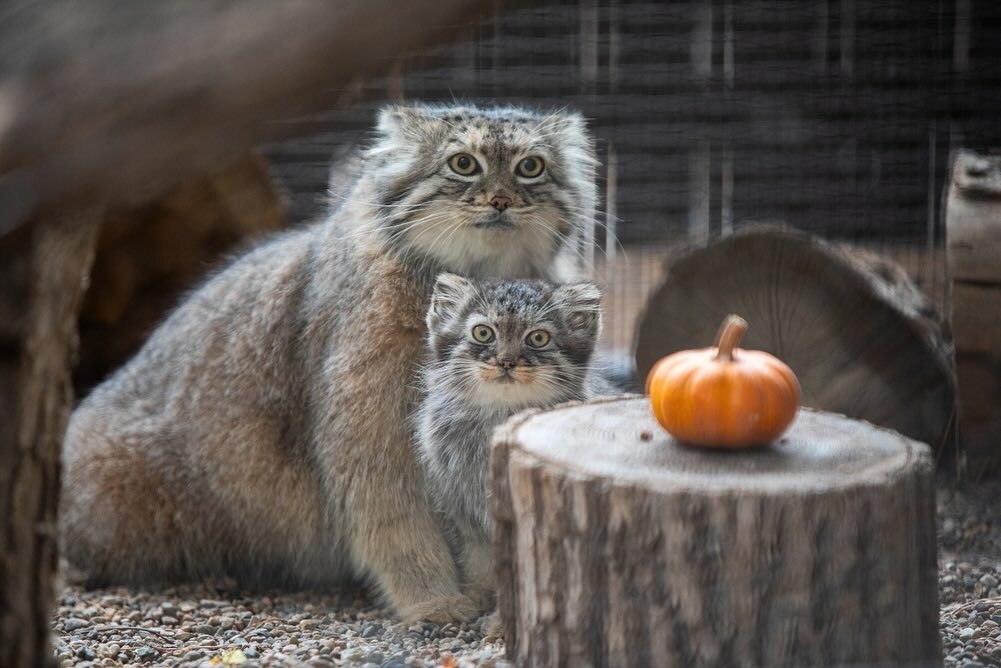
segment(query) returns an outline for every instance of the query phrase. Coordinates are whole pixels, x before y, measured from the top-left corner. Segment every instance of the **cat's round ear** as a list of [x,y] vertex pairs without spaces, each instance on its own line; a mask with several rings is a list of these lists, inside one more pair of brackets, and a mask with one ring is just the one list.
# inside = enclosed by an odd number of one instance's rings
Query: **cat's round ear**
[[437,278],[432,294],[429,310],[427,316],[427,322],[429,330],[434,330],[452,318],[465,302],[466,298],[473,291],[473,285],[470,280],[456,274],[442,273]]
[[591,283],[573,283],[559,286],[554,293],[554,301],[562,307],[568,313],[567,326],[573,330],[583,330],[596,337],[600,329],[601,313],[601,293],[598,287]]
[[376,127],[378,133],[382,136],[389,139],[411,139],[421,135],[434,125],[433,120],[424,110],[417,106],[391,105],[380,110]]

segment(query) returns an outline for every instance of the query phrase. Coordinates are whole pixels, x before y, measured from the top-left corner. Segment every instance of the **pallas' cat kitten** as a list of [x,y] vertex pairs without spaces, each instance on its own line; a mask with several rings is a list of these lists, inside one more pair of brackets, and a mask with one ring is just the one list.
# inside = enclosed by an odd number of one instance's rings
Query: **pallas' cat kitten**
[[154,583],[230,574],[244,582],[316,586],[349,578],[371,581],[405,619],[469,619],[478,608],[461,590],[455,563],[428,501],[408,419],[418,402],[416,370],[425,353],[425,320],[435,276],[443,270],[478,277],[566,278],[583,225],[591,224],[595,194],[593,144],[578,114],[540,113],[511,108],[398,106],[384,110],[352,188],[326,221],[281,235],[243,255],[196,290],[163,322],[136,356],[89,395],[72,415],[65,441],[62,528],[66,556],[94,583]]
[[427,316],[430,358],[421,375],[426,395],[415,417],[420,456],[433,502],[454,534],[465,591],[482,605],[489,605],[494,589],[490,540],[492,528],[487,503],[487,474],[493,428],[520,410],[531,407],[543,407],[615,392],[590,366],[600,327],[600,292],[590,283],[555,284],[550,282],[497,280],[477,282],[445,273],[437,281]]

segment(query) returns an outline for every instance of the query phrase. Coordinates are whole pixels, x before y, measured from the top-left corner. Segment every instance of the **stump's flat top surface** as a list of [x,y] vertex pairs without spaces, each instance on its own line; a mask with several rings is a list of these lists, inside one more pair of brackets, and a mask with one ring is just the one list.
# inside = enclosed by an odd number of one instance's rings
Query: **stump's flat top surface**
[[597,401],[560,407],[508,422],[514,447],[576,473],[669,490],[690,487],[702,489],[769,492],[814,491],[887,480],[912,467],[919,459],[931,465],[931,448],[897,433],[831,413],[802,408],[790,430],[774,444],[741,451],[708,450],[681,444],[665,432],[653,418],[647,397]]

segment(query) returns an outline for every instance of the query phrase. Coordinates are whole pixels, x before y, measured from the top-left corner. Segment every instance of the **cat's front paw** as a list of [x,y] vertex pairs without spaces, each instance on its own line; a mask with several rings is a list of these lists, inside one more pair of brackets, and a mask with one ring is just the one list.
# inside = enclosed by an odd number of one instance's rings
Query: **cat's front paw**
[[497,610],[481,618],[479,623],[482,634],[487,637],[491,637],[504,638],[504,628]]
[[458,595],[432,599],[407,606],[400,610],[401,617],[407,622],[426,621],[438,624],[444,624],[450,622],[462,622],[474,619],[478,614],[480,610],[476,603],[466,596],[462,595]]

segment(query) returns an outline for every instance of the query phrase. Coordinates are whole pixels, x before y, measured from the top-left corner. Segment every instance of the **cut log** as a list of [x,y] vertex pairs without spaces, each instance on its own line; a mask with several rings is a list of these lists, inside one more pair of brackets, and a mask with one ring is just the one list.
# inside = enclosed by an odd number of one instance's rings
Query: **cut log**
[[[994,284],[983,284],[954,280],[951,287],[952,319],[956,353],[961,354],[982,354],[1001,359],[1001,282]],[[1001,265],[1001,255],[997,260]]]
[[636,359],[641,380],[659,358],[679,350],[711,346],[720,322],[731,312],[746,318],[750,327],[743,344],[745,348],[765,350],[779,357],[793,369],[802,384],[804,405],[838,413],[885,426],[940,449],[951,434],[955,389],[951,339],[935,309],[899,266],[877,255],[837,247],[810,235],[783,228],[752,228],[696,250],[683,249],[669,258],[665,281],[652,295],[637,327]]
[[952,165],[948,197],[946,228],[946,243],[950,275],[955,280],[1001,284],[1001,156],[989,156],[963,149],[956,154]]
[[803,409],[788,434],[770,447],[738,452],[705,451],[679,444],[657,426],[645,397],[568,404],[549,411],[520,414],[498,429],[494,439],[491,475],[498,604],[510,658],[525,666],[714,666],[939,665],[940,657],[932,452],[929,447],[893,432],[833,414]]
[[964,149],[956,154],[953,162],[946,206],[946,241],[951,292],[952,328],[955,337],[959,406],[959,433],[967,472],[973,479],[1001,474],[1001,334],[1001,156],[985,156]]
[[46,216],[0,240],[0,477],[0,667],[45,666],[52,660],[48,645],[53,582],[58,560],[56,521],[59,485],[59,460],[63,433],[72,403],[70,369],[76,346],[76,321],[94,251],[101,211],[88,209],[71,214]]

